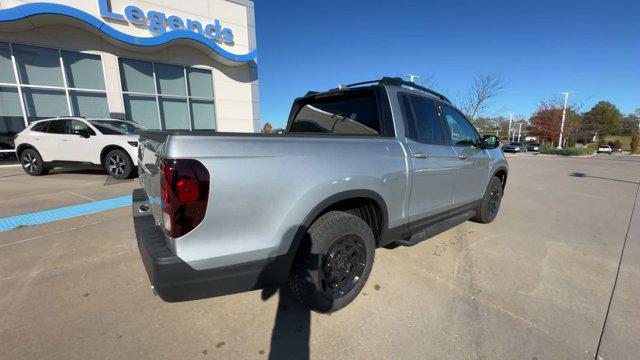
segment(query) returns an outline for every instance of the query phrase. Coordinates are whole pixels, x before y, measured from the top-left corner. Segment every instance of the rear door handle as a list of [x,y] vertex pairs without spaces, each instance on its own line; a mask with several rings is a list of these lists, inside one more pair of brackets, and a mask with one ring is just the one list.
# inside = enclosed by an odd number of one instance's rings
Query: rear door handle
[[418,152],[414,154],[414,157],[420,159],[425,159],[429,158],[429,154],[422,152]]

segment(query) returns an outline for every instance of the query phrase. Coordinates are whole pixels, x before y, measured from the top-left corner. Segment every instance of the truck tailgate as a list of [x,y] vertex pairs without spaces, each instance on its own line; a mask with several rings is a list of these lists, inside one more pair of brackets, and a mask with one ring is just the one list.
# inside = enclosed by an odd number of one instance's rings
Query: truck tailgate
[[160,224],[162,220],[162,211],[160,199],[161,193],[161,176],[160,161],[164,145],[169,134],[159,131],[146,131],[140,132],[138,157],[139,179],[148,197],[151,207],[152,212],[157,224]]

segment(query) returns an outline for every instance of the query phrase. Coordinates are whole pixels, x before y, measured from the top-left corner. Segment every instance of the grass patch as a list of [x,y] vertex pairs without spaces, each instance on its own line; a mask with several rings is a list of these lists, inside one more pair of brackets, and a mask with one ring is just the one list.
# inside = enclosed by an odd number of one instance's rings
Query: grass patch
[[546,147],[539,153],[546,154],[556,155],[569,156],[580,156],[593,155],[595,149],[589,148],[577,148],[571,147],[560,149],[553,147]]

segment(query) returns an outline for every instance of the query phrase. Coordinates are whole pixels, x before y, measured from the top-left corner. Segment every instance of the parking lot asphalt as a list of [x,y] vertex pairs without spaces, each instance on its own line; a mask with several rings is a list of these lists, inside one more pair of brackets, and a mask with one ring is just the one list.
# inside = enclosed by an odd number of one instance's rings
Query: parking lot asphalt
[[[466,223],[411,248],[378,249],[372,274],[360,296],[349,307],[331,315],[310,313],[292,301],[286,291],[260,291],[170,305],[153,296],[137,249],[129,207],[121,208],[0,233],[0,357],[10,359],[210,358],[225,359],[301,358],[330,359],[343,356],[351,358],[516,359],[593,359],[597,348],[602,359],[636,359],[640,351],[640,285],[640,204],[635,203],[640,182],[640,157],[604,155],[586,158],[567,158],[548,156],[524,156],[509,158],[511,171],[499,216],[491,225]],[[113,183],[100,171],[67,171],[37,178],[24,175],[19,168],[1,168],[0,173],[0,218],[125,195],[138,186],[137,180]]]

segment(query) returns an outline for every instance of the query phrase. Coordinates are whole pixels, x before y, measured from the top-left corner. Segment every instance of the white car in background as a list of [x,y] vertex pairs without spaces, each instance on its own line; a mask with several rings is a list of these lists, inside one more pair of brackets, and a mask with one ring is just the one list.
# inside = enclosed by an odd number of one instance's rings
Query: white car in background
[[612,154],[612,150],[611,146],[607,145],[600,145],[597,150],[597,152],[598,154],[603,153]]
[[77,117],[60,118],[40,120],[32,123],[15,137],[15,143],[16,155],[26,173],[35,176],[48,174],[53,167],[72,167],[80,165],[98,165],[104,168],[113,177],[119,179],[125,179],[134,174],[135,163],[131,160],[137,158],[138,144],[138,135],[134,134],[135,130],[145,130],[134,122],[110,119],[88,119]]

